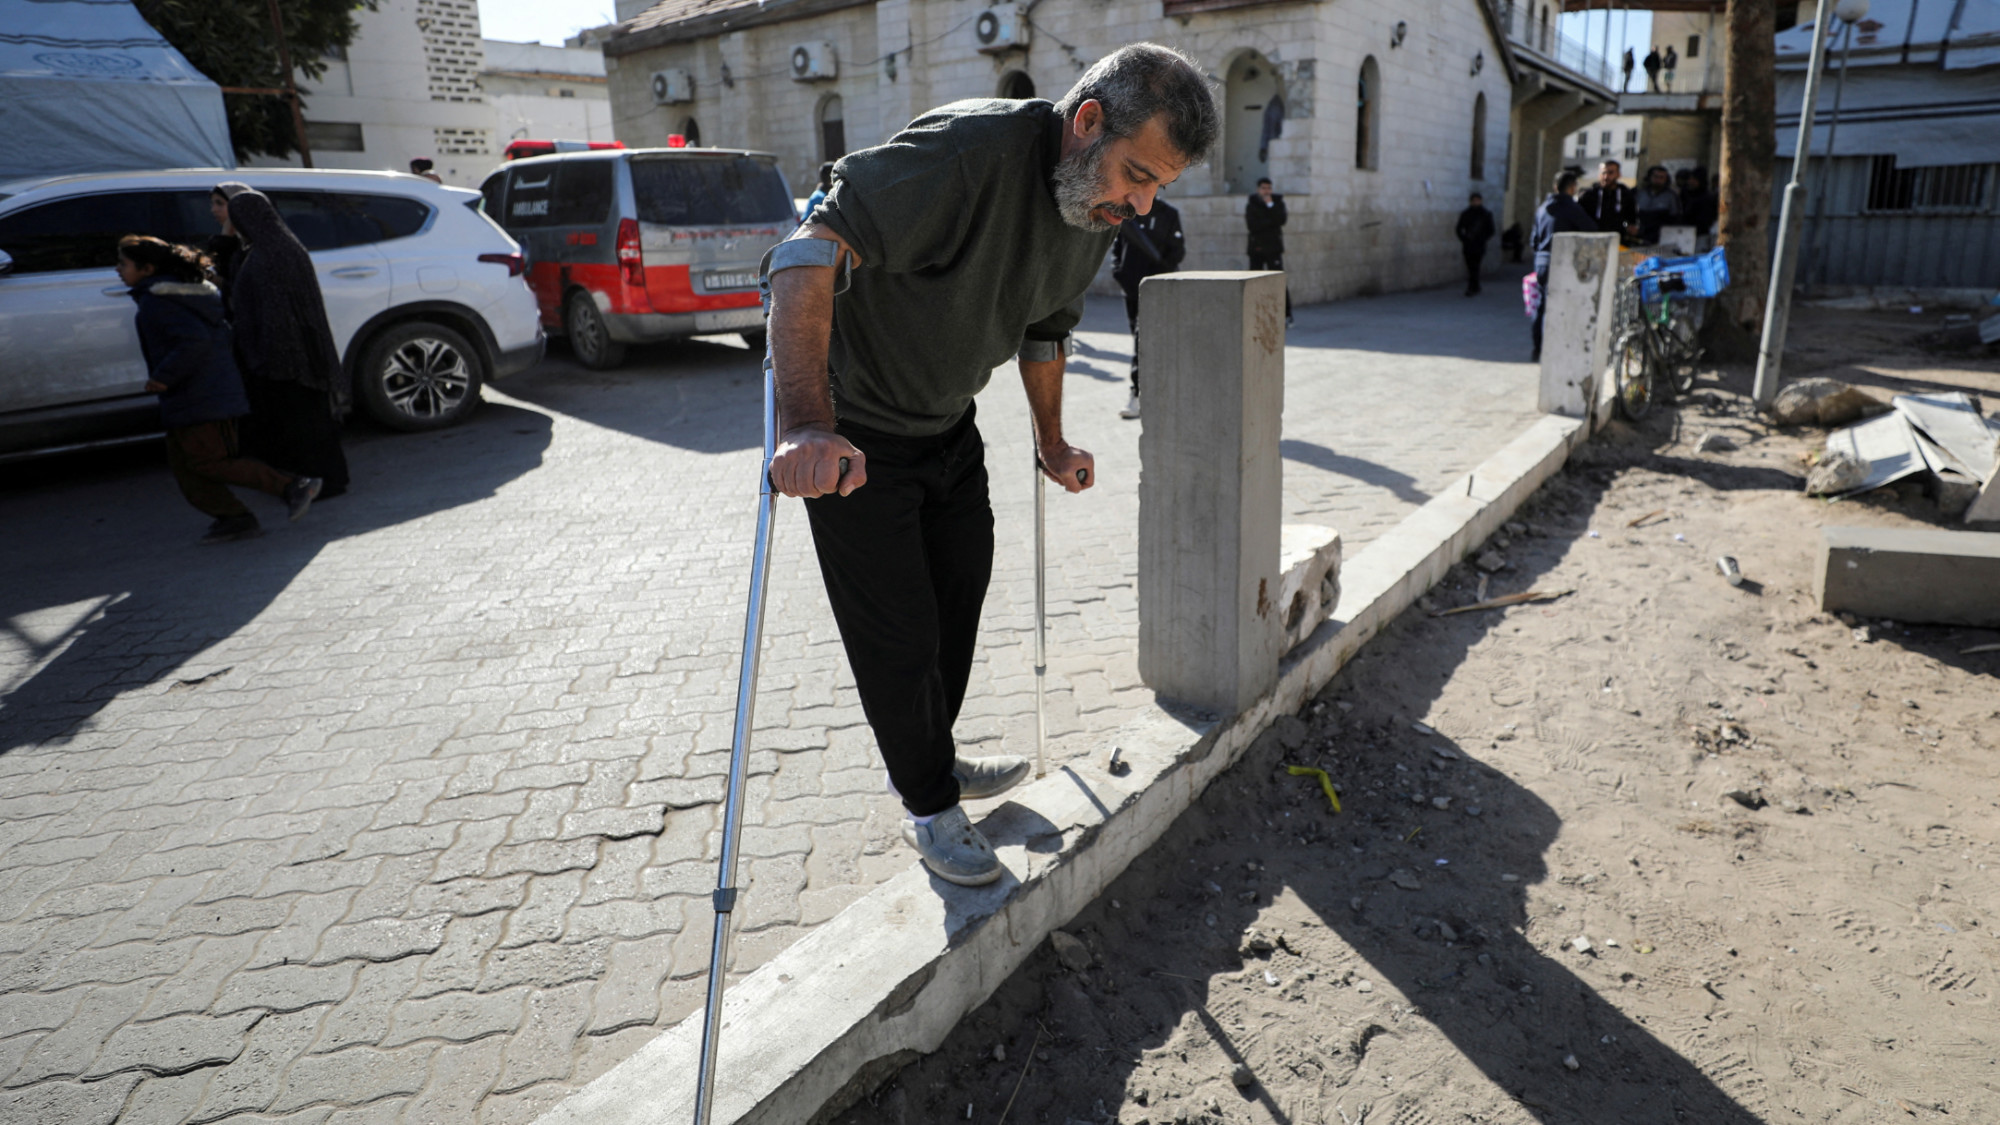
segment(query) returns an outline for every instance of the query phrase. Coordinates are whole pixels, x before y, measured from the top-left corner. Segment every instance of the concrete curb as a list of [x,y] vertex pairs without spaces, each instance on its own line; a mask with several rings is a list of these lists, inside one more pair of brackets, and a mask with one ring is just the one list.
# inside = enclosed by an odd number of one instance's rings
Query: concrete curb
[[[1155,708],[1119,730],[1116,742],[1133,768],[1123,777],[1110,777],[1099,759],[1059,770],[1003,803],[980,822],[1011,875],[992,887],[970,890],[939,883],[914,864],[733,986],[726,997],[715,1122],[733,1125],[801,1125],[829,1117],[901,1065],[937,1048],[960,1019],[991,995],[1045,937],[1098,896],[1278,717],[1295,711],[1376,634],[1505,521],[1587,436],[1582,421],[1548,415],[1350,561],[1343,571],[1337,613],[1284,660],[1276,687],[1248,710],[1220,722],[1185,719]],[[702,1018],[697,1011],[541,1117],[538,1125],[636,1125],[692,1120]]]

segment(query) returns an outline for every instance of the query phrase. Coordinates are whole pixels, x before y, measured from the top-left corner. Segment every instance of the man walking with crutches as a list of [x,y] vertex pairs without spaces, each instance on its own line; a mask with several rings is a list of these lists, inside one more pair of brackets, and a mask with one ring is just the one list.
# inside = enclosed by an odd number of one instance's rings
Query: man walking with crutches
[[[953,883],[978,886],[1001,877],[1001,864],[958,802],[997,795],[1024,779],[1030,766],[1019,756],[957,757],[951,730],[966,691],[994,549],[993,519],[973,399],[998,364],[1016,356],[1033,417],[1039,464],[1049,479],[1076,493],[1094,483],[1092,456],[1064,440],[1061,411],[1064,341],[1082,315],[1082,298],[1121,222],[1149,211],[1156,191],[1206,156],[1218,133],[1218,116],[1201,68],[1169,48],[1140,43],[1094,63],[1061,102],[982,100],[953,103],[920,116],[886,144],[848,155],[836,165],[833,189],[796,236],[772,255],[770,335],[779,418],[771,484],[784,495],[804,497],[831,606],[892,786],[909,812],[906,833],[932,872]],[[836,300],[836,272],[850,280]],[[820,239],[834,246],[790,245]]]

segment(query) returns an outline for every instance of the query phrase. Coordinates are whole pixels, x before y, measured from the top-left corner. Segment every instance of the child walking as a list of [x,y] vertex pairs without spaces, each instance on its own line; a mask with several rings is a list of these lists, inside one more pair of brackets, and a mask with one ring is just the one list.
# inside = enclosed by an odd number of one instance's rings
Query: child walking
[[219,290],[205,279],[205,262],[195,251],[147,236],[129,235],[120,240],[117,272],[138,305],[136,326],[149,377],[146,390],[159,394],[169,465],[184,497],[197,509],[215,518],[202,543],[223,543],[261,535],[258,519],[230,490],[229,484],[252,488],[283,500],[293,521],[303,516],[321,489],[319,478],[292,476],[240,454],[236,421],[250,409],[234,359]]

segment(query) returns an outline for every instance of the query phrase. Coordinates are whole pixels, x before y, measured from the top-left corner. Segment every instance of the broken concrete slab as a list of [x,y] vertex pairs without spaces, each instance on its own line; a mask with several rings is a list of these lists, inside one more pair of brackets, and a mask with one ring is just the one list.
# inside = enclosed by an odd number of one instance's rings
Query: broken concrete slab
[[2000,627],[2000,533],[1913,529],[1825,527],[1816,576],[1816,591],[1821,609],[1906,622]]
[[1341,541],[1338,531],[1316,524],[1286,524],[1281,527],[1279,605],[1283,608],[1284,650],[1288,652],[1309,637],[1333,612],[1339,597],[1340,583]]

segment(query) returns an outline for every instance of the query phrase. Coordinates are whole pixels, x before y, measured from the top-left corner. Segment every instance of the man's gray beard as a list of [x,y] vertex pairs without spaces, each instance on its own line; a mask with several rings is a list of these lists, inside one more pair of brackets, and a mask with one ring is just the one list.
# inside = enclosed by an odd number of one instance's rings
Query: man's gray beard
[[1054,175],[1056,201],[1062,218],[1069,225],[1089,232],[1100,233],[1114,229],[1114,225],[1097,214],[1101,204],[1127,220],[1137,216],[1128,205],[1110,203],[1106,198],[1110,188],[1102,167],[1104,155],[1112,138],[1105,133],[1079,151],[1061,161]]

